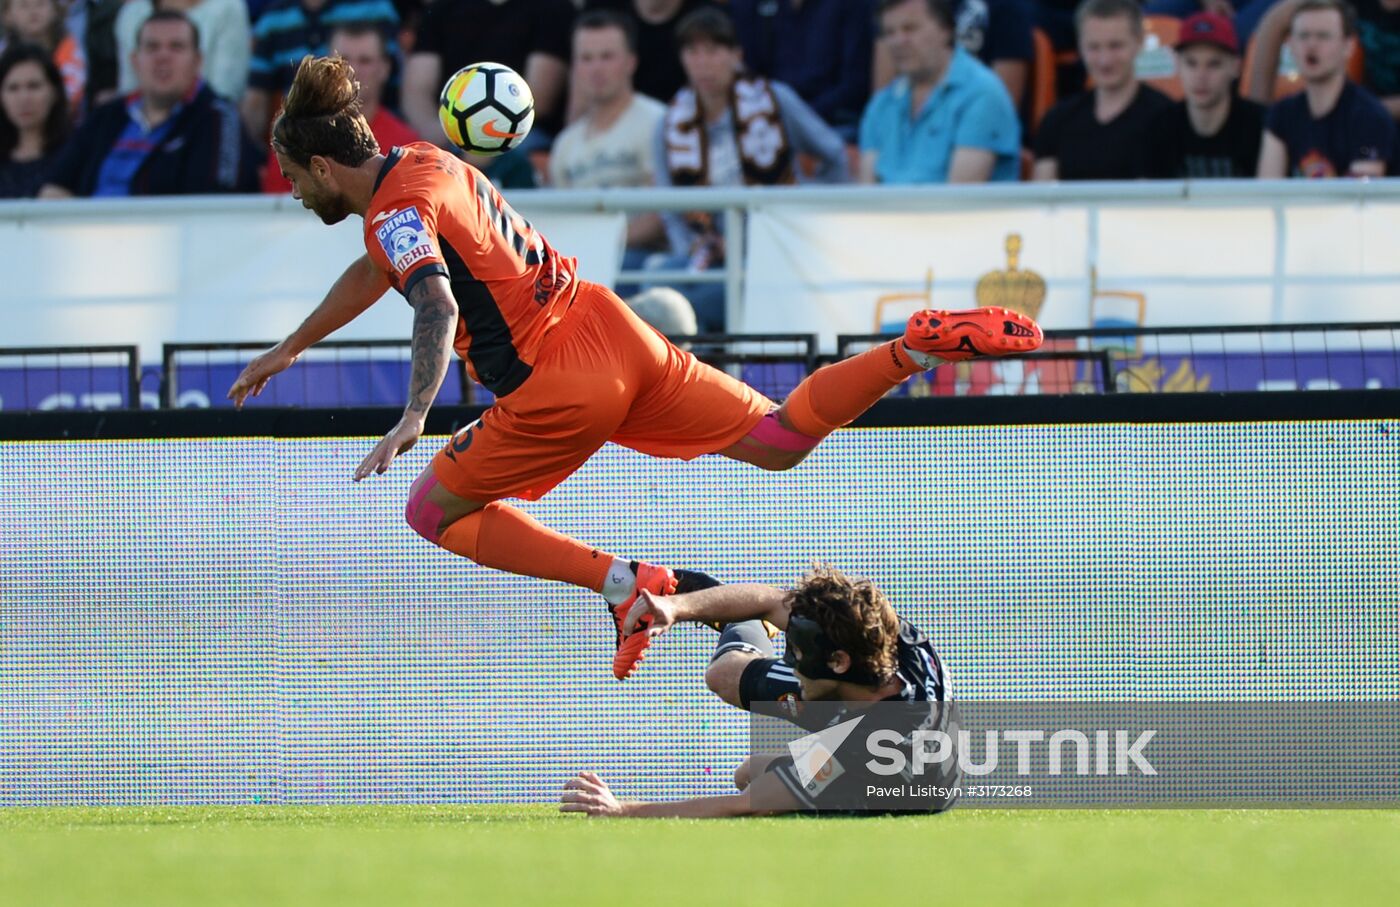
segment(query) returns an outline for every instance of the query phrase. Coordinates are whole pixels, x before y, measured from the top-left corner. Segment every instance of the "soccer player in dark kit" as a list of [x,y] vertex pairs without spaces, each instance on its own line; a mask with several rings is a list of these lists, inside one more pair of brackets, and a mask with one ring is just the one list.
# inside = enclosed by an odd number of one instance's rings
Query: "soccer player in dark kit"
[[[881,591],[868,581],[853,579],[830,567],[817,566],[789,591],[762,585],[722,585],[701,573],[677,570],[683,592],[665,597],[643,592],[624,620],[624,633],[646,625],[653,636],[684,620],[722,626],[720,638],[705,674],[706,685],[724,701],[739,708],[781,717],[805,730],[819,732],[868,713],[864,733],[893,729],[906,752],[913,747],[908,735],[916,729],[946,727],[951,717],[951,696],[944,666],[929,640],[909,622],[898,617]],[[950,792],[901,797],[896,805],[866,791],[872,775],[840,748],[820,771],[804,779],[792,756],[750,757],[735,771],[736,794],[669,802],[619,801],[602,777],[584,771],[565,784],[560,811],[610,817],[729,817],[798,811],[833,812],[941,811],[956,799],[957,767],[948,761],[921,781],[921,787]],[[784,658],[775,658],[766,623],[787,633]]]

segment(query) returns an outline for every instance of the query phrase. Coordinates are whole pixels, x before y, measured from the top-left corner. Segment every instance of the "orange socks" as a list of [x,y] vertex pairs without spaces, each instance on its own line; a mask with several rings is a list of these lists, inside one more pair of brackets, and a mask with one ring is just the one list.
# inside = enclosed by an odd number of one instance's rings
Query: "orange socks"
[[896,340],[876,347],[850,358],[825,366],[803,380],[783,404],[783,414],[797,432],[817,438],[823,437],[858,417],[888,392],[907,378],[924,370],[910,358],[900,341]]
[[516,574],[563,582],[600,592],[608,570],[614,560],[613,556],[583,544],[546,527],[522,511],[499,502],[493,502],[450,525],[436,541],[441,547],[488,567]]

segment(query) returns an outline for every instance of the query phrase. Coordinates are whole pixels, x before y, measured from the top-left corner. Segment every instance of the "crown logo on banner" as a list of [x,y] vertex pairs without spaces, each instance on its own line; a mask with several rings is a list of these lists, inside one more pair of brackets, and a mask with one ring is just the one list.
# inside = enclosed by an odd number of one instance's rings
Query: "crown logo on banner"
[[1005,241],[1007,269],[989,272],[981,277],[975,287],[976,305],[981,306],[997,306],[1010,309],[1037,320],[1046,297],[1046,282],[1036,271],[1020,269],[1019,262],[1023,239],[1019,233],[1009,233]]

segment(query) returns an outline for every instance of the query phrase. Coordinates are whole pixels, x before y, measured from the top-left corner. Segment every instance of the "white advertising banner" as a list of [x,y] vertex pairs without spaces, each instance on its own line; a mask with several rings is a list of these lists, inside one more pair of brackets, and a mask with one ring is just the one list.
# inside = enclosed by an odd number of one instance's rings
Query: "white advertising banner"
[[[618,275],[627,217],[637,211],[705,209],[744,215],[746,260],[726,278],[735,290],[730,329],[739,332],[818,332],[830,350],[837,334],[897,331],[914,308],[1004,304],[1034,312],[1047,328],[1391,321],[1400,316],[1400,181],[1333,181],[1075,184],[1028,184],[970,187],[835,187],[512,192],[509,201],[565,255],[576,256],[583,278],[610,285]],[[362,247],[358,217],[329,229],[288,197],[0,203],[0,347],[137,343],[147,363],[157,360],[162,342],[272,341],[294,328]],[[336,335],[340,339],[408,338],[412,312],[393,294]]]
[[890,210],[768,201],[748,221],[748,260],[741,332],[818,332],[829,350],[836,335],[900,330],[908,313],[920,307],[961,308],[994,302],[1034,311],[1047,329],[1142,324],[1153,326],[1397,320],[1400,316],[1400,202],[1322,204],[1305,199],[1296,205],[1264,198],[1227,204],[1184,203],[1178,198],[1105,205],[1061,203],[958,210]]
[[[0,205],[0,259],[6,279],[0,282],[0,347],[119,344],[138,344],[144,362],[158,362],[163,342],[276,341],[297,326],[351,261],[364,253],[361,218],[355,217],[329,228],[290,198],[199,199],[92,201]],[[625,225],[624,214],[539,210],[523,204],[518,208],[558,249],[577,258],[583,278],[611,285],[617,272]],[[364,315],[334,335],[335,339],[409,339],[413,314],[397,292],[390,292]]]

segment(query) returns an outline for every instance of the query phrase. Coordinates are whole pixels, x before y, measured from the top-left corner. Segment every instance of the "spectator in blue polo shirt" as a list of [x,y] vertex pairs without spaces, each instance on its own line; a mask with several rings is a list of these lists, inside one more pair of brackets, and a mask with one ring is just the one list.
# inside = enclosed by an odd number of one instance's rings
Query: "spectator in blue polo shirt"
[[871,98],[860,125],[861,181],[912,184],[1016,180],[1019,174],[1020,132],[1018,117],[1003,82],[988,68],[955,42],[955,23],[948,0],[880,0],[880,30],[899,77]]
[[[271,0],[263,9],[253,26],[253,47],[247,87],[240,105],[248,133],[259,141],[267,137],[272,117],[291,83],[301,59],[306,55],[324,56],[328,53],[331,34],[337,26],[349,24],[376,26],[383,32],[390,58],[397,61],[399,17],[392,0]],[[388,87],[391,97],[396,97],[397,71],[396,66]]]
[[257,191],[257,168],[264,157],[245,134],[237,111],[231,103],[216,96],[202,78],[198,28],[181,12],[166,10],[152,14],[138,29],[133,61],[139,89],[131,96],[113,100],[95,108],[56,161],[38,197],[107,196],[197,194]]

